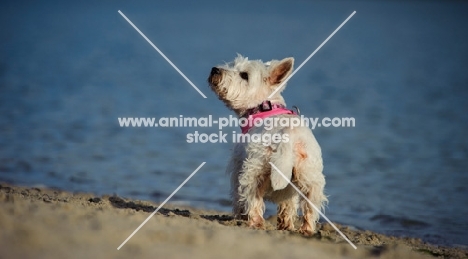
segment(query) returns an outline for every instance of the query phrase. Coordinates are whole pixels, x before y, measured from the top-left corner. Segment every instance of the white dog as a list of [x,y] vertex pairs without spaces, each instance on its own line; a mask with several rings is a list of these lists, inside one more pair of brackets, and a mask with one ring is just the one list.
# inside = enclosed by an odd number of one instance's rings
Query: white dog
[[[322,209],[327,200],[324,194],[325,179],[322,173],[323,168],[321,150],[310,129],[306,125],[293,127],[288,125],[276,126],[268,128],[260,126],[242,127],[243,134],[256,134],[276,136],[276,141],[267,144],[252,141],[244,143],[236,143],[227,171],[231,176],[231,193],[233,201],[233,212],[237,218],[247,218],[250,226],[256,228],[264,228],[263,214],[265,209],[264,199],[270,200],[278,204],[277,229],[286,230],[294,230],[294,222],[300,204],[302,210],[303,222],[299,231],[304,234],[309,235],[314,233],[319,214],[308,202],[301,197],[291,185],[271,166],[270,162],[276,166],[317,208]],[[284,85],[272,98],[268,99],[269,95],[290,75],[293,69],[294,58],[287,58],[280,61],[275,60],[265,63],[259,60],[250,61],[246,58],[239,55],[233,63],[212,68],[211,73],[208,79],[210,86],[220,99],[241,118],[261,120],[272,119],[280,120],[298,118],[298,114],[285,108],[286,104],[280,92],[284,89]]]

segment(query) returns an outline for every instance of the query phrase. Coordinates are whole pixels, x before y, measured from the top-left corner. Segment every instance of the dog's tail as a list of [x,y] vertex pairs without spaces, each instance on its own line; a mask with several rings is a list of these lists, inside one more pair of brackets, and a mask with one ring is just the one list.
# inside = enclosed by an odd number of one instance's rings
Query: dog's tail
[[[292,172],[294,164],[293,148],[290,142],[280,142],[276,150],[271,154],[270,162],[276,166],[280,171],[288,180],[292,180]],[[274,191],[280,190],[285,188],[289,183],[284,178],[276,169],[272,167],[271,170],[271,185]]]

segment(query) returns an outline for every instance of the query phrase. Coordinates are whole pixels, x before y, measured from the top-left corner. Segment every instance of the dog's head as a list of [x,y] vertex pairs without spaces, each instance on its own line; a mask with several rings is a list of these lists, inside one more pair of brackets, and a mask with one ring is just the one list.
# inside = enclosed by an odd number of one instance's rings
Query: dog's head
[[[268,99],[269,95],[277,89],[292,72],[294,60],[293,58],[286,58],[280,61],[274,60],[264,63],[260,60],[248,60],[248,58],[238,55],[233,62],[222,66],[213,67],[208,80],[210,87],[227,106],[241,116],[246,110],[257,106]],[[285,105],[284,100],[280,93],[285,88],[285,84],[269,99],[272,103],[276,103]]]

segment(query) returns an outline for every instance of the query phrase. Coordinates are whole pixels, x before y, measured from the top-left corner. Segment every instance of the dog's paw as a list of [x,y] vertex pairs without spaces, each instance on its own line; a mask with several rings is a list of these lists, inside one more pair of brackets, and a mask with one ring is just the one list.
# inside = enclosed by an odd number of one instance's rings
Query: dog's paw
[[294,226],[293,222],[289,222],[278,220],[277,225],[277,230],[285,230],[292,231],[294,230]]
[[299,233],[300,233],[305,236],[311,236],[315,234],[315,229],[308,225],[304,225],[299,229]]
[[265,224],[256,222],[249,222],[249,227],[253,229],[264,230],[265,230]]
[[265,229],[265,225],[264,220],[262,217],[253,217],[249,219],[249,226],[250,228],[259,229]]

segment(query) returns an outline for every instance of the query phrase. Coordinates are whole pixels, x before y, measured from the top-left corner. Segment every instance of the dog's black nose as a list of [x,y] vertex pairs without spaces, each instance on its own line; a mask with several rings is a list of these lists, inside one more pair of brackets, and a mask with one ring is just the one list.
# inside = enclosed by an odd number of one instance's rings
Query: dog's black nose
[[213,67],[211,71],[211,75],[220,74],[220,69],[216,68],[218,67]]

